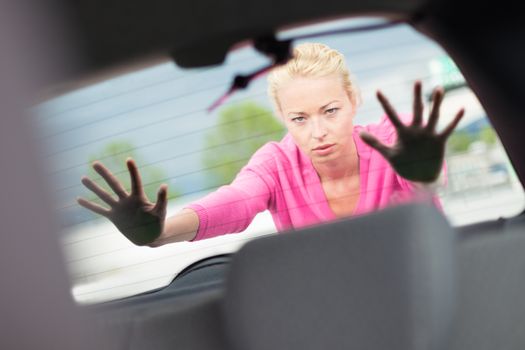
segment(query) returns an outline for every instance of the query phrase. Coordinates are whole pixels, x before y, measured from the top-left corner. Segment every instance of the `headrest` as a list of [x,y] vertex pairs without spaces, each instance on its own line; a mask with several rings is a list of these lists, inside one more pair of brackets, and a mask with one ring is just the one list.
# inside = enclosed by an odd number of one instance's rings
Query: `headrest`
[[407,205],[388,209],[368,215],[255,240],[248,243],[235,255],[227,278],[224,311],[227,336],[233,348],[238,350],[275,349],[297,350],[324,349],[441,349],[449,334],[455,299],[455,237],[452,229],[440,213],[434,207],[423,205]]

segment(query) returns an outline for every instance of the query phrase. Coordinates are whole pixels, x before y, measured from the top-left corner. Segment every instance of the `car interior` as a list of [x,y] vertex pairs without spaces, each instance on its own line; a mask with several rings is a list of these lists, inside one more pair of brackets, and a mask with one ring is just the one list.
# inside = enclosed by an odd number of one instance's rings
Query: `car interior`
[[[1,152],[5,183],[10,183],[2,200],[3,243],[2,250],[3,292],[1,305],[7,309],[0,348],[80,349],[97,347],[111,349],[369,349],[521,349],[525,347],[525,304],[522,297],[525,287],[525,213],[454,227],[436,207],[412,203],[278,235],[269,235],[248,241],[238,252],[208,256],[185,267],[168,285],[120,299],[88,305],[79,305],[73,300],[51,208],[52,196],[45,190],[44,169],[30,124],[23,121],[26,102],[40,92],[67,87],[75,81],[96,82],[119,70],[130,71],[166,55],[181,68],[195,69],[222,63],[231,49],[253,45],[273,63],[279,63],[290,44],[273,36],[280,29],[346,17],[379,16],[391,24],[404,23],[438,43],[452,58],[487,113],[520,183],[525,185],[524,124],[521,108],[525,95],[519,85],[525,77],[525,25],[510,1],[485,4],[445,0],[290,1],[266,2],[232,0],[228,2],[196,1],[181,3],[166,1],[62,1],[33,2],[29,8],[12,7],[11,19],[0,25],[0,33],[22,33],[19,40],[4,40],[9,56],[0,66],[8,79],[2,99],[3,111],[0,126],[3,149],[17,152]],[[232,82],[232,90],[242,90],[251,78],[249,74]],[[26,23],[32,30],[20,30]],[[46,73],[32,74],[36,68]],[[36,213],[27,221],[26,213]]]

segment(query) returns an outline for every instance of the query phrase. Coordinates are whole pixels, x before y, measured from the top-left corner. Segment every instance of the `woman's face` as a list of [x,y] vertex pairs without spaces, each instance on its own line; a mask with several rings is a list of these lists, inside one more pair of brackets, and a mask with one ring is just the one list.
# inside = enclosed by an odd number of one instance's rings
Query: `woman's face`
[[286,83],[278,90],[277,95],[279,103],[281,117],[298,147],[311,158],[313,163],[317,164],[340,159],[353,153],[354,148],[352,136],[353,126],[353,118],[355,114],[355,108],[342,84],[341,79],[336,75],[318,78],[297,77]]

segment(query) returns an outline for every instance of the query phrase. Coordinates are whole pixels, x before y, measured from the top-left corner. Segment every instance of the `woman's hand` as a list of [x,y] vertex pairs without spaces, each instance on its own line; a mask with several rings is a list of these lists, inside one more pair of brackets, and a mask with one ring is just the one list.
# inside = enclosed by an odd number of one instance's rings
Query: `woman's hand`
[[110,210],[82,198],[77,199],[78,203],[82,206],[109,219],[130,241],[137,245],[148,245],[157,239],[163,231],[166,217],[167,199],[167,186],[162,184],[158,191],[157,204],[150,203],[143,189],[141,179],[136,164],[132,159],[128,159],[126,163],[131,177],[131,193],[127,193],[122,185],[110,171],[99,162],[95,162],[93,165],[94,170],[101,175],[117,196],[116,200],[113,195],[107,192],[87,177],[83,177],[81,181],[84,185],[98,196],[104,202],[109,205]]
[[459,110],[454,119],[441,133],[437,133],[435,129],[439,118],[439,110],[445,93],[442,88],[435,89],[432,97],[433,103],[428,122],[423,126],[423,103],[421,90],[421,82],[417,81],[414,86],[413,119],[411,125],[404,125],[387,99],[379,90],[377,96],[388,117],[396,129],[398,135],[396,143],[391,147],[386,146],[370,134],[364,132],[360,134],[363,141],[383,155],[399,175],[411,181],[427,183],[435,181],[439,176],[443,163],[446,141],[458,124],[464,114],[464,109]]

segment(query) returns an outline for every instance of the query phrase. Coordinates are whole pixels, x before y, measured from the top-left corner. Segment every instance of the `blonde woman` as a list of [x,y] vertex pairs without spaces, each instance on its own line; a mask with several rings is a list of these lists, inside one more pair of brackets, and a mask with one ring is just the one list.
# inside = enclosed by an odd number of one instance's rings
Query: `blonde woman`
[[167,185],[160,186],[156,203],[150,202],[144,193],[137,167],[131,158],[127,162],[132,184],[130,194],[100,162],[93,163],[94,169],[105,179],[118,198],[103,190],[87,177],[82,177],[82,183],[108,204],[109,210],[79,197],[78,204],[110,219],[126,237],[137,245],[159,246],[171,242],[200,240],[224,234],[243,231],[257,213],[269,209],[278,231],[294,229],[343,217],[363,214],[402,201],[413,200],[418,196],[422,187],[436,181],[442,171],[445,143],[465,112],[462,108],[451,123],[440,134],[435,131],[443,95],[442,89],[435,89],[433,103],[427,124],[423,124],[423,105],[420,82],[415,82],[413,114],[408,122],[398,115],[385,97],[378,91],[377,96],[386,114],[379,124],[364,126],[353,125],[359,100],[359,94],[340,53],[322,44],[308,43],[295,47],[293,59],[272,71],[268,78],[268,91],[278,116],[289,131],[281,141],[267,143],[254,154],[232,183],[189,205],[176,215],[166,218],[167,196]]

